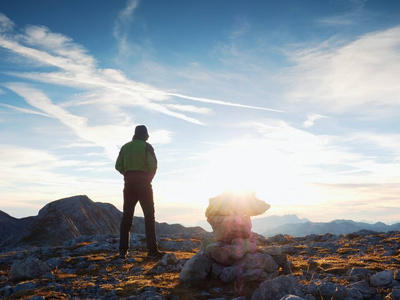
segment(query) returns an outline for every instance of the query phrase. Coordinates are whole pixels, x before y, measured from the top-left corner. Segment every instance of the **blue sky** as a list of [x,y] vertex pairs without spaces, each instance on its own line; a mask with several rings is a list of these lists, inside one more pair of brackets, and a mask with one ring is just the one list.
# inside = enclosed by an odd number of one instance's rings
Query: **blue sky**
[[343,0],[321,1],[149,1],[87,1],[1,0],[0,8],[0,209],[16,217],[35,215],[48,202],[73,195],[86,194],[94,201],[109,202],[122,209],[122,178],[113,168],[120,147],[131,139],[134,127],[144,123],[150,131],[150,139],[159,160],[159,168],[154,183],[157,221],[195,225],[203,221],[208,199],[228,190],[254,190],[259,198],[272,205],[264,216],[293,213],[314,221],[329,221],[333,219],[348,219],[390,223],[399,221],[400,145],[399,113],[400,103],[400,2]]

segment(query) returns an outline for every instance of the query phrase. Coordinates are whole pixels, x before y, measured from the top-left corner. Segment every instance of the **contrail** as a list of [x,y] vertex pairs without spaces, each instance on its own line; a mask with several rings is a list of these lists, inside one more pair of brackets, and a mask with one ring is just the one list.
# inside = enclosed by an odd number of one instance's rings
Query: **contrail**
[[185,99],[201,102],[216,104],[220,105],[231,106],[246,108],[262,110],[275,112],[284,113],[284,111],[273,109],[261,107],[246,105],[218,100],[209,99],[205,98],[195,97],[172,93],[162,92],[166,95],[173,96]]

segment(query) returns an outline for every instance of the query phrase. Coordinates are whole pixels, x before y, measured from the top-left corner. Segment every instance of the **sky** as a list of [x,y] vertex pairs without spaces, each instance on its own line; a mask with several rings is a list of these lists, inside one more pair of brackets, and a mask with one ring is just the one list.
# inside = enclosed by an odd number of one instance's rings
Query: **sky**
[[[146,124],[159,164],[153,183],[157,221],[194,226],[203,223],[209,200],[227,190],[239,191],[253,190],[258,198],[270,204],[272,208],[261,216],[293,214],[317,222],[327,222],[336,219],[391,223],[400,222],[400,83],[400,2],[396,0],[302,0],[240,0],[199,1],[185,0],[166,1],[144,0],[0,0],[0,210],[18,218],[36,215],[43,206],[52,201],[76,195],[86,195],[95,202],[108,202],[122,210],[123,178],[114,168],[119,149],[131,139],[136,125]],[[136,215],[143,215],[138,205]]]

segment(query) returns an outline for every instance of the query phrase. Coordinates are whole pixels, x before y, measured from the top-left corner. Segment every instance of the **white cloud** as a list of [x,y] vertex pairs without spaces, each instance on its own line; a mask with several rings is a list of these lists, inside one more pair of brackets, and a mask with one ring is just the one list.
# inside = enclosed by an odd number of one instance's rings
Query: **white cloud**
[[315,122],[316,121],[322,118],[331,118],[329,117],[317,114],[311,114],[307,116],[307,120],[305,122],[304,120],[303,126],[307,128],[310,127],[314,126]]
[[353,0],[348,2],[352,5],[352,10],[343,14],[322,18],[317,20],[317,23],[320,24],[332,26],[342,26],[357,25],[362,21],[366,19],[369,13],[365,9],[365,5],[368,0]]
[[[88,90],[104,94],[103,101],[110,95],[118,95],[118,107],[131,106],[141,106],[151,111],[155,111],[190,122],[201,125],[205,123],[197,119],[175,111],[163,103],[174,97],[193,101],[255,109],[270,110],[266,108],[245,105],[224,101],[190,96],[162,91],[149,85],[130,80],[120,71],[112,69],[101,69],[97,67],[94,59],[86,51],[83,47],[74,43],[71,39],[60,34],[51,33],[46,27],[30,26],[25,30],[26,34],[12,37],[1,35],[0,40],[0,46],[34,61],[60,69],[62,71],[41,73],[34,72],[28,73],[10,73],[8,74],[38,81]],[[107,102],[115,106],[115,97],[109,97]],[[18,41],[26,43],[27,47]]]
[[0,33],[2,33],[10,31],[14,28],[15,25],[14,22],[10,20],[7,16],[0,12]]
[[[118,152],[121,141],[123,141],[132,133],[130,128],[127,124],[94,126],[89,126],[86,118],[71,113],[65,109],[55,104],[41,91],[33,88],[27,84],[19,83],[9,83],[4,85],[22,97],[31,105],[42,111],[46,115],[55,118],[68,127],[81,139],[92,143],[105,149],[107,156],[112,160],[114,160]],[[166,130],[160,130],[152,133],[152,142],[157,144],[170,142],[170,132]]]
[[[96,201],[103,201],[112,202],[120,192],[121,186],[120,180],[104,177],[105,172],[104,167],[107,166],[106,172],[113,168],[105,162],[94,162],[83,159],[79,160],[69,160],[64,157],[57,156],[45,150],[42,150],[5,144],[0,144],[0,184],[2,192],[0,196],[1,209],[9,213],[15,217],[23,217],[34,215],[33,211],[37,211],[50,201],[70,196],[82,194],[86,194]],[[90,175],[85,175],[81,169],[85,168],[93,173]],[[70,172],[72,167],[75,172]]]
[[367,34],[348,44],[343,46],[332,45],[332,42],[324,43],[319,47],[300,52],[292,57],[296,65],[293,70],[293,91],[288,94],[288,98],[293,100],[312,103],[327,112],[348,112],[360,114],[378,115],[381,109],[387,115],[393,114],[393,108],[400,106],[399,94],[400,90],[397,80],[400,69],[400,55],[398,48],[400,44],[400,26],[382,31]]
[[192,106],[190,105],[169,104],[168,105],[167,103],[167,107],[173,108],[173,109],[186,112],[189,112],[203,114],[208,114],[212,112],[213,111],[209,108]]
[[[42,111],[46,114],[57,119],[72,130],[77,136],[84,140],[89,141],[96,145],[103,147],[110,159],[114,159],[118,150],[116,141],[121,140],[128,135],[128,128],[125,126],[114,126],[110,125],[98,126],[88,126],[88,121],[86,118],[72,114],[66,110],[52,103],[52,101],[41,91],[33,88],[26,84],[20,83],[8,83],[6,86],[22,97],[31,105]],[[109,139],[113,136],[113,140]]]
[[124,56],[128,55],[131,49],[129,48],[133,46],[128,43],[129,26],[133,19],[135,9],[139,6],[139,0],[127,0],[126,7],[119,12],[118,17],[115,21],[114,29],[113,33],[118,42],[119,46],[119,54]]

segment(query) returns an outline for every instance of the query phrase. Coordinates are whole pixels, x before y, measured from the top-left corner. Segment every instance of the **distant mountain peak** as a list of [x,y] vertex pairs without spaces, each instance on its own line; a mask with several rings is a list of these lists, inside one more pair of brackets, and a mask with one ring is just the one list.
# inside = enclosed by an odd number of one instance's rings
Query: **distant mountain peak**
[[85,195],[77,195],[79,196],[75,196],[63,198],[49,203],[39,210],[39,216],[47,213],[53,210],[57,210],[62,211],[66,213],[70,213],[81,207],[91,205],[95,203],[87,196]]

